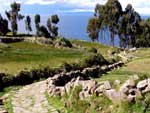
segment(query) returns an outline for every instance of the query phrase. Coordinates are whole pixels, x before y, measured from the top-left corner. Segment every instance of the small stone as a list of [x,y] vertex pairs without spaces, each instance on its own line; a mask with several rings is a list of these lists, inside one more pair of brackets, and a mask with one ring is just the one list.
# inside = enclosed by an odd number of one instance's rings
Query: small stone
[[120,83],[120,80],[115,80],[115,84],[118,85],[120,85],[121,81]]
[[130,102],[134,102],[135,100],[135,96],[131,95],[128,95],[127,99],[129,103]]
[[126,84],[123,84],[120,88],[119,92],[123,94],[127,94],[126,95],[129,93],[129,89],[128,89]]
[[109,81],[105,81],[104,84],[104,89],[106,90],[110,90],[112,88]]

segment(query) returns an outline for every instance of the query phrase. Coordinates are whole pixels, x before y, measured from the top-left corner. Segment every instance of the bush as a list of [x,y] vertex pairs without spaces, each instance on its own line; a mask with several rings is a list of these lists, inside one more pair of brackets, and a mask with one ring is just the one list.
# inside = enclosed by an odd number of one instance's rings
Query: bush
[[89,49],[88,52],[93,53],[97,53],[97,49],[93,47]]
[[65,72],[70,72],[72,69],[73,71],[73,69],[72,65],[66,62],[65,61],[62,65],[63,68]]
[[90,67],[94,65],[103,65],[108,63],[105,59],[101,54],[91,54],[84,60],[84,64],[85,63],[87,67]]
[[13,85],[15,82],[15,76],[9,75],[5,75],[5,77],[4,75],[2,79],[3,83],[4,88],[5,87]]
[[71,42],[67,39],[63,37],[64,38],[58,37],[56,41],[56,44],[55,45],[63,47],[69,47],[69,48],[73,47]]

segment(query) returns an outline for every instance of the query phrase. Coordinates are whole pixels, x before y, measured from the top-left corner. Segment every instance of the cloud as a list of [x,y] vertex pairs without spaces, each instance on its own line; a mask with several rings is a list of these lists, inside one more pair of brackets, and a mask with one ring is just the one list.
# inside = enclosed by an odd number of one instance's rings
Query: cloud
[[72,5],[84,7],[84,6],[91,7],[95,6],[96,3],[100,3],[103,4],[108,0],[27,0],[26,3],[27,4],[46,4],[44,5],[49,4],[53,4],[58,3]]
[[[53,10],[55,11],[60,8],[61,9],[63,8],[62,12],[65,11],[67,12],[68,9],[68,12],[89,12],[93,11],[94,8],[97,3],[102,4],[104,4],[108,1],[106,0],[14,0],[17,2],[23,3],[21,4],[25,6],[30,6],[31,8],[31,6],[36,4],[37,6],[40,5],[39,7],[39,9],[41,5],[46,5],[50,7],[52,11]],[[133,5],[134,9],[141,14],[145,14],[147,15],[149,14],[150,16],[150,0],[119,0],[123,7],[123,9],[128,5],[126,4],[130,4],[129,3]],[[0,11],[1,13],[10,8],[9,5],[13,2],[15,1],[13,0],[0,0]],[[53,8],[53,9],[51,8],[52,6]]]
[[[90,11],[94,9],[94,8],[97,3],[104,4],[108,1],[106,0],[28,0],[24,3],[29,4],[41,4],[43,5],[52,4],[50,5],[55,4],[59,4],[67,6],[65,7],[69,6],[72,6],[72,11]],[[132,4],[135,10],[142,14],[150,14],[150,12],[148,12],[150,5],[150,0],[119,0],[123,7],[123,9],[128,5],[126,4],[130,4],[128,3]],[[81,9],[83,10],[78,10]]]
[[141,14],[146,15],[150,15],[150,11],[149,13],[150,9],[150,0],[119,0],[122,5],[122,6],[124,10],[127,5],[128,4],[132,4],[133,7],[135,11],[136,11]]
[[54,4],[58,1],[56,0],[28,0],[24,3],[32,5],[33,4],[38,4],[43,5]]

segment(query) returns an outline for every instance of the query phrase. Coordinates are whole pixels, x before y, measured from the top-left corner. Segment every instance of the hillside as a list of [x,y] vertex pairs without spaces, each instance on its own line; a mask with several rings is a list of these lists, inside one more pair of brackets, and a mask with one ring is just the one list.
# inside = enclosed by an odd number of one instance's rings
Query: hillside
[[[45,46],[31,43],[27,42],[23,42],[7,44],[1,44],[0,47],[1,52],[0,55],[0,62],[1,72],[12,74],[18,73],[23,70],[30,70],[36,68],[38,69],[46,66],[55,67],[59,67],[62,63],[67,62],[69,63],[74,62],[81,61],[87,56],[88,52],[92,47],[97,48],[98,52],[102,54],[109,60],[108,51],[115,51],[119,49],[115,48],[113,49],[104,45],[82,41],[76,40],[71,40],[72,43],[76,45],[76,48],[55,48],[52,46]],[[24,110],[21,108],[13,108],[20,102],[20,107],[27,106],[26,101],[30,102],[30,107],[25,109],[32,109],[31,111],[35,111],[32,108],[42,101],[45,107],[43,109],[42,104],[38,110],[44,113],[47,109],[50,113],[54,110],[55,111],[59,111],[64,112],[65,109],[69,113],[75,113],[77,108],[80,113],[85,113],[87,110],[91,113],[100,113],[102,112],[107,113],[111,111],[106,108],[113,106],[117,113],[121,113],[127,109],[131,109],[131,111],[135,111],[135,113],[139,113],[138,110],[137,104],[130,106],[126,103],[122,105],[114,105],[109,99],[104,96],[100,96],[98,97],[94,95],[86,100],[79,100],[78,93],[82,88],[78,87],[77,86],[75,90],[70,92],[70,95],[66,95],[62,97],[50,97],[45,87],[45,81],[41,81],[43,82],[36,83],[23,87],[17,86],[16,88],[12,87],[5,88],[0,94],[1,95],[5,95],[10,94],[7,96],[7,100],[4,107],[11,113],[15,110]],[[100,75],[98,78],[92,78],[93,81],[102,82],[109,81],[114,88],[117,89],[127,80],[132,76],[135,75],[150,77],[150,73],[149,69],[150,63],[150,49],[142,48],[144,49],[138,49],[135,51],[126,51],[125,56],[131,59],[122,67],[109,71],[105,74]],[[64,102],[69,103],[68,107],[64,108]],[[120,81],[118,86],[114,83],[117,81]],[[38,96],[41,97],[41,100],[37,101]],[[71,104],[72,101],[75,104]],[[115,111],[111,112],[115,113]],[[34,90],[34,92],[31,91]]]

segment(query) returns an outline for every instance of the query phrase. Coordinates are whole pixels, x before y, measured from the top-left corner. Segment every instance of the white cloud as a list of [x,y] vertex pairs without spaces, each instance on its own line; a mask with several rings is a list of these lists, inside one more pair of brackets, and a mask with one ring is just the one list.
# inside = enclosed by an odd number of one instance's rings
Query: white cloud
[[131,3],[129,4],[133,4],[132,5],[135,10],[136,11],[141,14],[148,15],[150,15],[150,0],[119,0],[122,5],[122,6],[124,10],[127,5],[127,4]]
[[29,4],[39,4],[43,5],[54,4],[58,1],[56,0],[28,0],[24,3]]
[[[63,6],[65,5],[66,7],[70,7],[74,10],[71,11],[77,12],[78,11],[83,12],[88,11],[88,12],[93,10],[95,6],[97,3],[104,4],[108,1],[106,0],[14,0],[17,2],[19,2],[23,4],[30,5],[34,4],[49,5],[59,4]],[[128,3],[132,4],[135,10],[141,14],[149,14],[150,16],[150,0],[119,0],[123,7],[123,9],[125,8]],[[5,11],[6,10],[8,10],[10,3],[14,2],[15,1],[13,0],[0,0],[0,11],[1,13]]]
[[[88,10],[87,11],[94,9],[94,8],[97,3],[104,4],[108,1],[106,0],[27,0],[26,3],[29,4],[50,4],[61,3],[62,5],[66,4],[64,5],[70,5],[74,6],[74,10],[73,8],[74,11],[75,9],[78,10],[80,8],[84,10],[84,11]],[[126,4],[130,4],[128,3],[132,4],[135,10],[142,14],[150,14],[150,12],[148,11],[150,8],[149,9],[150,5],[150,0],[119,0],[123,7],[123,9],[128,5]]]

